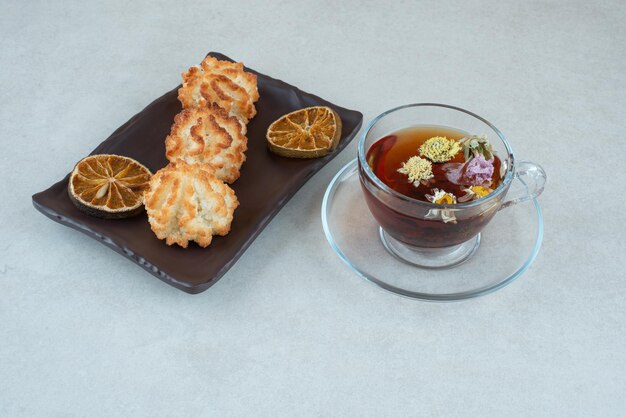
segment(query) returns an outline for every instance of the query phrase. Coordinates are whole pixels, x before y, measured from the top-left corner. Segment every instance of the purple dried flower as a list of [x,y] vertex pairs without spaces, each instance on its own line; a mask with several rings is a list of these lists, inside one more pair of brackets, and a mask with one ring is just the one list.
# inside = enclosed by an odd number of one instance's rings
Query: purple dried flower
[[447,179],[456,185],[489,185],[494,171],[493,158],[486,160],[482,154],[478,154],[468,162],[464,163],[451,163],[445,164],[442,168],[445,170]]
[[465,171],[465,178],[469,179],[469,184],[476,185],[482,185],[490,183],[494,171],[493,158],[487,161],[482,154],[478,154],[467,163]]

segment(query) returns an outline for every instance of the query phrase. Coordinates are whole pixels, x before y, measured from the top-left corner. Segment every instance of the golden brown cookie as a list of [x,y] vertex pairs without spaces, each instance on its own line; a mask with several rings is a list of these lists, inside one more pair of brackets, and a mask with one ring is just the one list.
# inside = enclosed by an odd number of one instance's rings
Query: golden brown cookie
[[185,109],[176,116],[170,134],[166,139],[166,157],[171,161],[181,159],[191,164],[196,163],[204,163],[211,166],[220,180],[231,183],[239,178],[241,166],[245,160],[245,152],[247,148],[246,128],[237,118],[228,115],[226,111],[215,104],[211,104],[207,107]]
[[184,108],[199,107],[204,107],[208,104],[215,103],[224,109],[232,116],[236,116],[245,123],[257,113],[254,104],[259,98],[256,75],[244,71],[242,63],[234,63],[227,61],[221,61],[208,55],[199,66],[194,66],[182,74],[183,81],[178,93],[178,97]]
[[159,239],[165,239],[168,245],[177,244],[184,248],[188,246],[188,241],[195,241],[202,247],[207,247],[211,243],[213,235],[219,235],[223,236],[229,233],[234,211],[239,204],[236,195],[232,189],[216,177],[211,167],[204,164],[190,164],[179,160],[156,172],[150,180],[149,187],[144,196],[145,206],[151,227],[153,231]]

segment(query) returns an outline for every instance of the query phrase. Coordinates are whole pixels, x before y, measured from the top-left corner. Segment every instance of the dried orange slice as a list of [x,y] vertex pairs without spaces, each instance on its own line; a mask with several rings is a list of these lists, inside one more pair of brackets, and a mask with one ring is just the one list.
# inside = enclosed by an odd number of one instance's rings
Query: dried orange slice
[[342,124],[339,115],[329,107],[317,106],[294,111],[281,117],[269,126],[266,137],[269,149],[276,154],[287,157],[302,158],[315,158],[323,156],[335,149],[341,136]]
[[71,201],[76,205],[78,209],[90,215],[107,219],[129,217],[137,214],[142,211],[144,190],[148,187],[148,183],[151,177],[151,172],[144,166],[135,160],[127,157],[107,154],[89,156],[79,161],[70,175],[68,186],[68,191]]

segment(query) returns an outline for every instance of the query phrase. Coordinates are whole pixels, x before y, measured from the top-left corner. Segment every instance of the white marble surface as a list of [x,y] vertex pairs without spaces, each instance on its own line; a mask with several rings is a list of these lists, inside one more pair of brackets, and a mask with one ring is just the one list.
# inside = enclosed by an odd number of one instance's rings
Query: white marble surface
[[[626,8],[623,1],[419,1],[385,5],[381,2],[317,2],[308,4],[225,1],[189,2],[160,1],[60,2],[1,0],[0,5],[0,115],[2,158],[0,245],[0,416],[602,416],[624,416],[626,377],[626,312],[624,174]],[[356,141],[302,188],[224,278],[206,293],[192,297],[160,282],[135,265],[87,237],[48,220],[33,209],[29,197],[65,175],[77,161],[143,106],[178,82],[179,73],[211,50],[219,51],[344,106],[362,110],[366,121],[392,106],[417,101],[445,102],[468,108],[496,123],[512,141],[519,157],[532,159],[545,167],[550,180],[541,201],[546,221],[545,243],[534,265],[518,282],[490,296],[456,304],[421,303],[387,294],[357,278],[334,254],[324,239],[319,215],[322,193],[335,172],[355,155]]]

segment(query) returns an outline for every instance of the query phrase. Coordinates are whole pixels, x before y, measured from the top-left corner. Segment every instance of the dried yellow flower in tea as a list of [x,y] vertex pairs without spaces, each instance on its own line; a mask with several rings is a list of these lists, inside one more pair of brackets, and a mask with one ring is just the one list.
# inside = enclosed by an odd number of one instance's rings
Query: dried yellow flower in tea
[[419,154],[435,163],[446,162],[452,159],[462,148],[461,144],[457,141],[453,139],[448,139],[447,137],[437,136],[429,139],[422,144],[419,148]]
[[432,163],[425,159],[421,158],[417,156],[413,156],[403,163],[402,164],[401,168],[397,170],[399,173],[406,174],[409,181],[415,183],[419,183],[420,181],[427,180],[433,177],[432,168]]

